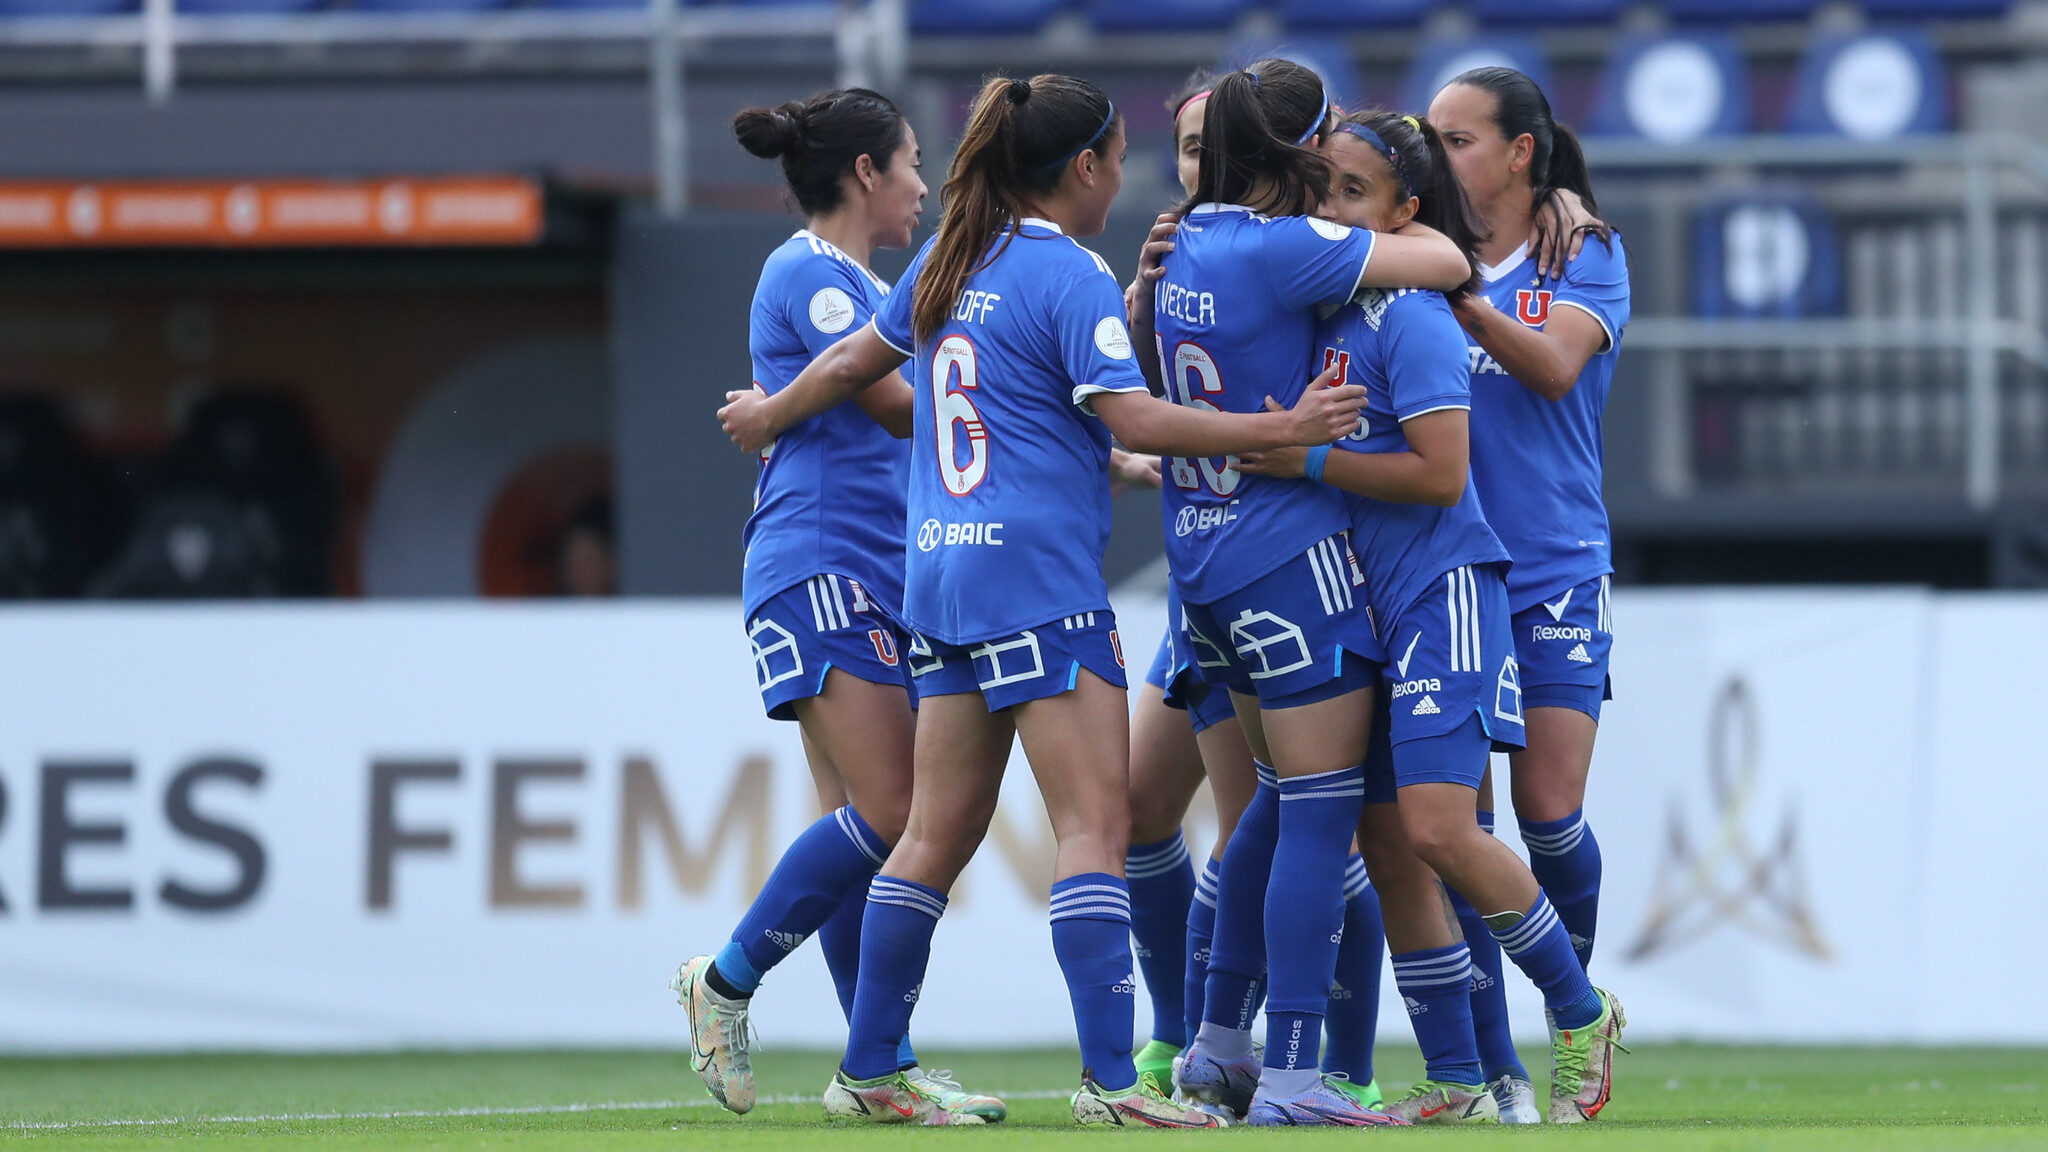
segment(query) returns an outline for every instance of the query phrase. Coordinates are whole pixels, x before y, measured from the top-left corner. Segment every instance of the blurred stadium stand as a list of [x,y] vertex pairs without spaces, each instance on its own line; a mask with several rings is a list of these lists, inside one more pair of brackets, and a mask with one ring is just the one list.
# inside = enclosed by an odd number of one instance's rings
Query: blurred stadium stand
[[[1609,486],[1623,580],[1842,578],[2048,585],[2040,543],[2048,472],[2048,0],[1458,0],[883,0],[862,4],[591,0],[30,0],[0,0],[0,180],[483,172],[544,174],[554,219],[565,196],[628,206],[556,243],[601,273],[614,350],[622,582],[629,592],[724,591],[732,584],[745,483],[704,414],[708,397],[747,370],[732,346],[759,253],[790,228],[774,170],[733,148],[726,123],[733,108],[854,81],[896,93],[918,126],[936,178],[979,76],[992,69],[1077,71],[1102,83],[1129,118],[1132,149],[1125,195],[1099,250],[1123,269],[1151,212],[1173,200],[1166,98],[1190,69],[1278,49],[1318,62],[1353,101],[1419,110],[1442,79],[1476,63],[1509,62],[1543,79],[1563,120],[1585,128],[1603,211],[1629,242],[1637,305],[1608,417]],[[73,545],[28,544],[63,522],[0,462],[0,585],[18,595],[74,593],[107,563],[51,559]],[[1118,566],[1142,567],[1152,525],[1133,515]],[[296,519],[273,509],[276,564],[292,553]],[[171,531],[145,495],[136,533]],[[22,284],[53,256],[23,256]]]

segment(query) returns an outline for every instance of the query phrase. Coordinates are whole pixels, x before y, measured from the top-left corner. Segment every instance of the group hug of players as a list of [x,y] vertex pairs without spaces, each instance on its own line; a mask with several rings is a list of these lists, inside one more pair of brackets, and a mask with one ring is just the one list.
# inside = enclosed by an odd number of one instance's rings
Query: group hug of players
[[[1599,423],[1630,302],[1623,245],[1598,219],[1578,144],[1528,77],[1500,67],[1458,75],[1420,116],[1336,109],[1312,70],[1274,58],[1192,83],[1172,107],[1184,201],[1151,231],[1128,289],[1078,239],[1099,234],[1123,181],[1124,122],[1103,92],[1076,77],[992,78],[982,87],[945,183],[939,227],[894,290],[868,268],[874,249],[908,247],[926,195],[915,133],[887,98],[853,88],[736,116],[741,144],[780,163],[807,224],[767,258],[752,303],[753,390],[728,393],[723,428],[763,463],[746,539],[745,620],[768,714],[799,721],[825,815],[794,841],[721,951],[685,961],[672,984],[689,1015],[694,1063],[714,1096],[735,1113],[754,1105],[747,1006],[765,974],[807,938],[818,938],[847,1016],[850,1040],[823,1102],[829,1116],[863,1122],[972,1125],[1003,1120],[1004,1103],[919,1066],[909,1027],[948,892],[986,834],[1014,739],[1021,738],[1057,838],[1050,934],[1073,1004],[1083,1069],[1072,1112],[1078,1123],[1169,1127],[1586,1121],[1608,1102],[1622,1006],[1588,980],[1601,866],[1581,809],[1611,648]],[[1166,637],[1134,717],[1102,568],[1114,483],[1160,485],[1173,593]],[[1427,1066],[1408,1095],[1383,1099],[1371,1068],[1384,946]],[[1502,956],[1541,990],[1553,1041],[1547,1110],[1508,1039]],[[1513,808],[1534,868],[1492,835],[1491,752],[1511,754]],[[1206,775],[1223,831],[1197,876],[1178,827]],[[1133,1057],[1138,967],[1153,1003],[1153,1039]]]

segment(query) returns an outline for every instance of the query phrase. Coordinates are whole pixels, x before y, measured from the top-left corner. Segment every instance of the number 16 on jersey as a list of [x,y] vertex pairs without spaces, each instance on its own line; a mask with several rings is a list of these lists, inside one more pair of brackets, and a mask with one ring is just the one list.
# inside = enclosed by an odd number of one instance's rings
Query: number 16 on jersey
[[[1221,394],[1225,389],[1216,362],[1206,350],[1191,341],[1181,341],[1173,349],[1167,384],[1171,399],[1180,405],[1210,411],[1220,410],[1204,396]],[[1212,458],[1170,457],[1170,471],[1176,486],[1184,490],[1206,489],[1218,496],[1230,496],[1238,485],[1242,475],[1234,469],[1235,457]]]

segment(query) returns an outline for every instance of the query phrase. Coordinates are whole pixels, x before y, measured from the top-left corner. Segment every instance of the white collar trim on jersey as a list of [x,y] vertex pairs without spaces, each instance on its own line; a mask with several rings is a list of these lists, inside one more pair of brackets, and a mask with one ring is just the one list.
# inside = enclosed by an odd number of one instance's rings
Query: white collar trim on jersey
[[1234,211],[1246,213],[1252,215],[1260,215],[1259,210],[1246,205],[1218,202],[1207,202],[1193,207],[1188,210],[1188,215],[1221,213]]
[[1491,283],[1499,281],[1528,259],[1530,244],[1526,241],[1498,265],[1481,264],[1478,270],[1484,282]]
[[1018,221],[1018,227],[1030,225],[1047,229],[1057,234],[1065,235],[1063,228],[1058,224],[1048,219],[1036,217],[1026,217]]
[[794,233],[792,238],[802,238],[809,242],[822,246],[842,260],[863,272],[869,279],[884,291],[888,291],[888,285],[870,269],[861,264],[831,242],[805,228]]

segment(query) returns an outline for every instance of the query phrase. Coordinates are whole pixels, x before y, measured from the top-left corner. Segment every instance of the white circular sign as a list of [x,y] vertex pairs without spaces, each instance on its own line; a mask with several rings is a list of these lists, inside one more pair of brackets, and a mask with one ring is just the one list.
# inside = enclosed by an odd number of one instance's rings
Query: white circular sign
[[1646,138],[1663,143],[1684,143],[1699,139],[1715,126],[1726,101],[1724,77],[1712,54],[1696,43],[1673,40],[1647,49],[1633,64],[1624,82],[1623,105],[1631,124]]
[[809,302],[809,319],[816,329],[825,334],[835,334],[845,330],[851,323],[855,313],[853,304],[847,293],[835,287],[825,287],[816,292]]
[[1846,135],[1863,140],[1889,139],[1907,130],[1921,104],[1924,80],[1918,62],[1903,44],[1886,37],[1871,37],[1848,45],[1832,60],[1823,79],[1822,102],[1827,119]]
[[1310,227],[1321,236],[1331,241],[1341,241],[1350,235],[1352,231],[1350,227],[1311,216],[1308,220]]
[[1806,225],[1796,212],[1784,205],[1743,205],[1730,211],[1724,222],[1723,281],[1728,298],[1743,309],[1760,310],[1781,306],[1795,298],[1808,270],[1811,254]]
[[1128,360],[1132,354],[1129,336],[1123,321],[1115,317],[1104,317],[1099,321],[1094,334],[1095,344],[1104,355],[1117,360]]

